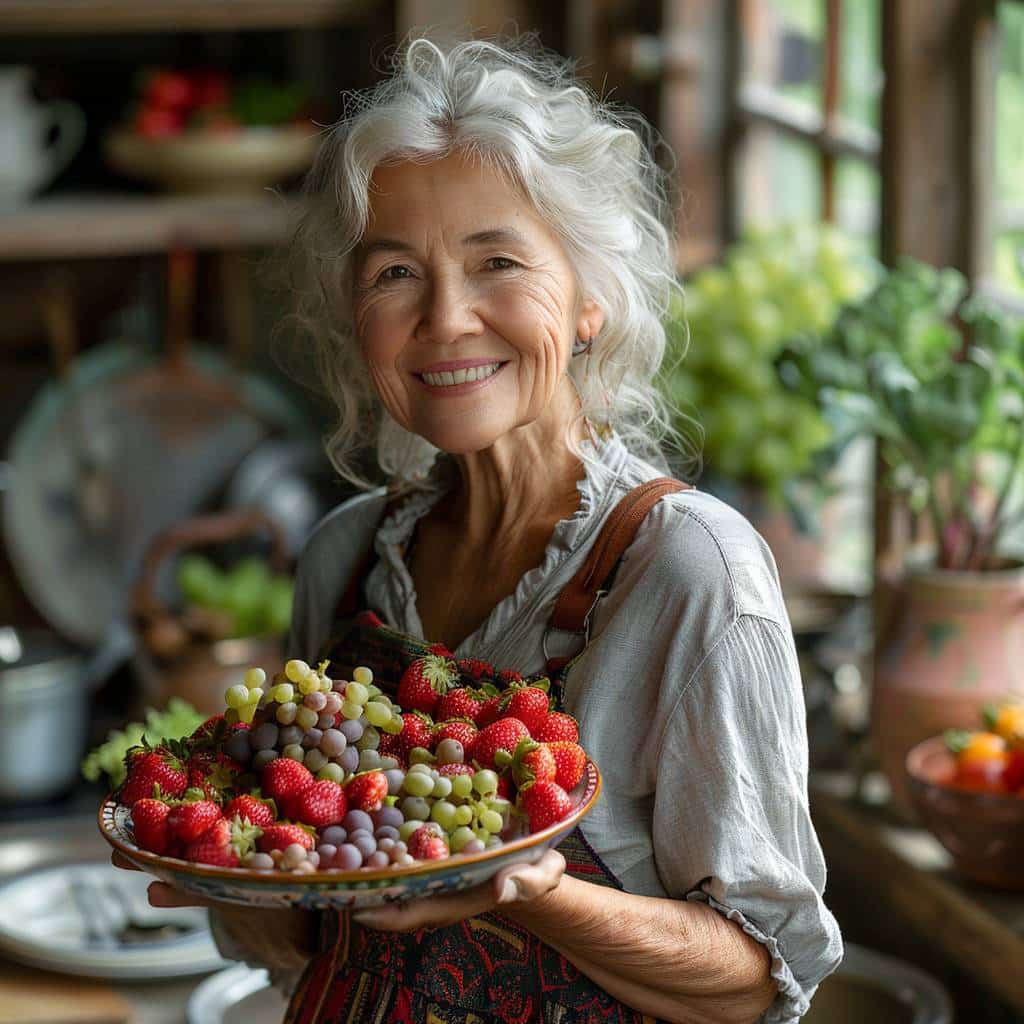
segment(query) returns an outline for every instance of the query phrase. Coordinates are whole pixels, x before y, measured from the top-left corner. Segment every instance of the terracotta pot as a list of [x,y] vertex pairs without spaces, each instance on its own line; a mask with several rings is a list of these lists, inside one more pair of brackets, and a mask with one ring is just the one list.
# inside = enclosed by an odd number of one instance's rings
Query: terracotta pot
[[904,766],[907,753],[917,742],[951,728],[981,728],[981,710],[986,703],[1009,694],[1024,694],[1024,568],[988,572],[928,571],[911,574],[890,596],[888,621],[879,632],[878,654],[872,698],[871,728],[874,748],[882,768],[892,785],[894,802],[905,809],[909,807]]

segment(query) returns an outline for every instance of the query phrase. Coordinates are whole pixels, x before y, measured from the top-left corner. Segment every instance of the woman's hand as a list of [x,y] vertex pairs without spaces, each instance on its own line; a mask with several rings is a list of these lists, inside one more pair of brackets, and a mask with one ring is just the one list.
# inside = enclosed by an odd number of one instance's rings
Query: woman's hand
[[353,918],[362,925],[379,930],[404,932],[441,927],[512,904],[523,905],[546,896],[557,888],[565,872],[566,862],[561,853],[551,848],[533,865],[514,864],[502,869],[488,882],[469,890],[354,913]]

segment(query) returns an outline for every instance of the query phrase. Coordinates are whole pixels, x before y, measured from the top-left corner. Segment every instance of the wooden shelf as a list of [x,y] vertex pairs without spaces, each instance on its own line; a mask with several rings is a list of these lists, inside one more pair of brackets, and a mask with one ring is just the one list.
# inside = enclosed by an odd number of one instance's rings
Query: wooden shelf
[[269,195],[265,197],[116,196],[74,196],[45,199],[0,213],[0,262],[93,258],[162,252],[174,246],[202,249],[232,249],[276,246],[287,239],[301,209],[301,199]]
[[376,0],[0,0],[0,35],[39,35],[100,34],[193,31],[232,31],[266,29],[317,28],[351,22],[368,13],[377,5]]

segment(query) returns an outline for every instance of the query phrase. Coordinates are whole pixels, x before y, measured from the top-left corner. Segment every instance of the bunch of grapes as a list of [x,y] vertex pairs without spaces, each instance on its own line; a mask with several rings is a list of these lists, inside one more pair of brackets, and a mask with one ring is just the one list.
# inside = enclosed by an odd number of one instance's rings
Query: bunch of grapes
[[225,743],[225,754],[257,773],[277,757],[287,757],[304,764],[317,778],[342,783],[356,773],[374,769],[397,770],[399,760],[378,754],[381,732],[398,734],[404,725],[398,709],[373,683],[371,670],[362,667],[355,669],[353,681],[333,681],[326,675],[326,663],[314,669],[301,660],[290,660],[282,673],[269,683],[262,669],[252,668],[245,673],[244,682],[229,688],[225,695],[227,724],[250,723],[250,730],[235,730]]

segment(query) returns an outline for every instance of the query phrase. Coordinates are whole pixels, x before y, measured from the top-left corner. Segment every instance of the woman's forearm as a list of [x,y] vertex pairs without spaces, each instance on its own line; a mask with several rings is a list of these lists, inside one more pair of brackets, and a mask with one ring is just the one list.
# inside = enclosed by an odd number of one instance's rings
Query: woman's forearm
[[500,912],[532,931],[615,998],[641,1012],[680,1024],[749,1024],[771,1004],[777,989],[769,974],[770,957],[766,949],[731,922],[702,903],[639,896],[599,886],[566,875],[556,889],[540,899],[499,908]]

